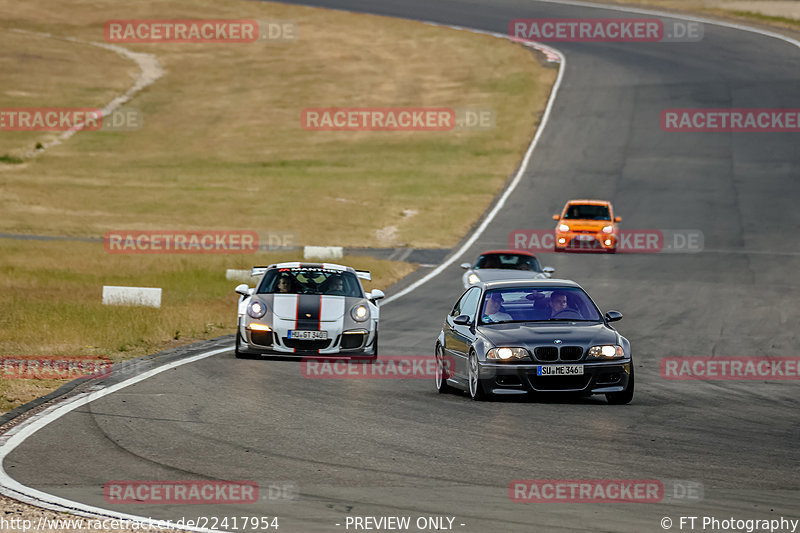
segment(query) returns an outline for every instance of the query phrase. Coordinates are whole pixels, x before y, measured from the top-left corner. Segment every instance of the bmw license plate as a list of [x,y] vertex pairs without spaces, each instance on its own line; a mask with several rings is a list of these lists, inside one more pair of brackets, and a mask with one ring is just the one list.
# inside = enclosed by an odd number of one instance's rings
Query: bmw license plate
[[583,365],[549,365],[545,366],[537,366],[537,376],[560,376],[583,375],[584,371]]
[[590,241],[594,240],[594,235],[580,234],[576,236],[578,241]]
[[288,330],[288,338],[292,339],[307,340],[324,340],[328,339],[328,332],[326,331],[295,330]]

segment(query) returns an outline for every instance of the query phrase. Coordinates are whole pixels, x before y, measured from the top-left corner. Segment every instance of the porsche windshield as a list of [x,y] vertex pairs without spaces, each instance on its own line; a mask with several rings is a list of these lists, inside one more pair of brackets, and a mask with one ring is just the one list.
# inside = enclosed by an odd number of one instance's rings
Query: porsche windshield
[[599,220],[611,220],[610,214],[608,206],[604,205],[573,204],[568,207],[563,219]]
[[582,289],[574,287],[561,287],[544,289],[514,287],[516,288],[490,290],[485,293],[481,309],[481,324],[487,324],[507,322],[555,321],[598,321],[602,320],[600,312],[588,296]]
[[328,295],[332,296],[363,297],[363,292],[357,278],[353,273],[345,271],[325,269],[291,268],[276,268],[268,271],[259,285],[258,294],[276,293]]

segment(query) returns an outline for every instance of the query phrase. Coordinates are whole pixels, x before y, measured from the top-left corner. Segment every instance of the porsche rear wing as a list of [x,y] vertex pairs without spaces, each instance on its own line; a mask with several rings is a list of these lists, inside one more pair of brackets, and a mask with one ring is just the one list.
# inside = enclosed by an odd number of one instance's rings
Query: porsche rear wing
[[271,265],[269,266],[258,266],[252,267],[251,272],[251,277],[256,277],[261,276],[269,269]]
[[[276,265],[270,265],[268,266],[258,266],[252,267],[251,272],[251,277],[261,276],[270,268],[274,267]],[[357,277],[364,280],[371,281],[371,272],[363,270],[355,270]]]

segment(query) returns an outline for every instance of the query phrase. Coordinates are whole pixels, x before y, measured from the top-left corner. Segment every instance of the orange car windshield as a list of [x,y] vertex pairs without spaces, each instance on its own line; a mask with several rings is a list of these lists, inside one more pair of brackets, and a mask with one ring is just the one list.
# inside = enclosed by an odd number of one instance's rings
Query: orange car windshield
[[569,206],[564,216],[564,219],[602,220],[611,221],[609,209],[606,205],[587,205],[575,204]]

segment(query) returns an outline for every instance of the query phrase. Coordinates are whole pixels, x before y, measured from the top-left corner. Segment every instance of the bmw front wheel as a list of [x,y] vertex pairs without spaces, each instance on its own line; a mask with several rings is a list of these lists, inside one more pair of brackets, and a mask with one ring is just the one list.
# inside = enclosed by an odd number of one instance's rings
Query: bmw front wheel
[[451,392],[452,388],[451,386],[447,384],[447,378],[449,377],[449,373],[446,367],[442,348],[437,342],[435,349],[436,368],[435,373],[435,381],[436,387],[439,393],[443,394]]
[[470,352],[468,362],[469,392],[471,399],[475,401],[480,401],[485,400],[487,396],[484,391],[480,378],[480,370],[477,355],[475,352]]

